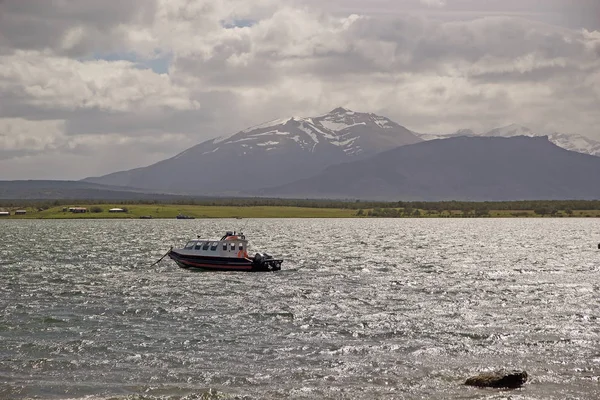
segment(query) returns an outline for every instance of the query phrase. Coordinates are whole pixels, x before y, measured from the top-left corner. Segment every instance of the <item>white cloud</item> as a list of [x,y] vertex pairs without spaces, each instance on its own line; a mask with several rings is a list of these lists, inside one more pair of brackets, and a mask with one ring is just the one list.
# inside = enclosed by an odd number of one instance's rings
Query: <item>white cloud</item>
[[429,7],[444,7],[446,4],[446,0],[420,0],[421,3]]
[[198,108],[199,104],[190,99],[190,89],[173,85],[169,76],[165,74],[157,74],[147,69],[138,69],[133,63],[126,61],[116,61],[110,62],[102,60],[84,62],[37,51],[24,51],[18,50],[12,54],[0,56],[0,90],[6,95],[24,98],[24,105],[48,109],[70,110],[94,108],[109,111],[129,112],[138,109],[168,108],[179,110]]
[[[0,105],[5,119],[0,120],[0,171],[8,177],[80,177],[145,165],[171,155],[201,141],[271,119],[292,115],[315,115],[341,105],[361,111],[379,112],[416,131],[445,132],[468,127],[484,129],[515,122],[539,129],[580,133],[600,140],[600,63],[600,31],[546,23],[547,17],[527,18],[529,14],[546,12],[532,0],[487,2],[488,10],[472,0],[425,2],[429,5],[445,5],[443,9],[431,10],[419,0],[369,2],[370,10],[361,11],[362,2],[343,2],[355,15],[330,8],[341,2],[332,0],[327,11],[305,6],[312,0],[266,0],[128,1],[99,6],[97,1],[57,2],[0,2]],[[52,157],[88,161],[84,170],[74,170]],[[156,73],[149,67],[157,57],[170,61],[165,73]],[[458,15],[454,18],[416,12],[420,10]],[[558,11],[560,0],[553,0],[552,7]]]
[[64,132],[65,121],[55,120],[34,121],[18,118],[0,118],[0,159],[9,157],[14,154],[22,154],[54,149],[60,146],[65,137]]

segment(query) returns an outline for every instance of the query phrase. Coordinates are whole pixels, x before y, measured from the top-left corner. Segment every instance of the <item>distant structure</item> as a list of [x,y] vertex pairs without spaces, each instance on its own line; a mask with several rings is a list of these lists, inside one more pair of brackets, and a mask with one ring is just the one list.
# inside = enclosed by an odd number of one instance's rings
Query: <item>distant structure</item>
[[85,213],[87,212],[87,208],[83,207],[70,207],[69,210],[69,212],[76,213]]
[[24,215],[28,212],[25,210],[24,210],[20,209],[22,210],[17,210],[15,211],[15,215]]
[[10,214],[10,212],[6,211],[0,211],[0,217],[9,216]]
[[109,209],[109,212],[112,213],[121,213],[125,212],[125,210],[121,208],[113,208]]

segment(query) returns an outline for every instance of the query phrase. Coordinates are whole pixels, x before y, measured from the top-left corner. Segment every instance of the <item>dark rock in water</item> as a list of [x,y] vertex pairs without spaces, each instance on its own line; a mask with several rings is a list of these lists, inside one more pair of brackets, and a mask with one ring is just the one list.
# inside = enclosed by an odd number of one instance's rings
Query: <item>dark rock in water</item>
[[469,378],[465,381],[465,385],[480,387],[503,388],[517,388],[522,386],[528,379],[528,374],[524,371],[496,371],[498,372],[484,373]]

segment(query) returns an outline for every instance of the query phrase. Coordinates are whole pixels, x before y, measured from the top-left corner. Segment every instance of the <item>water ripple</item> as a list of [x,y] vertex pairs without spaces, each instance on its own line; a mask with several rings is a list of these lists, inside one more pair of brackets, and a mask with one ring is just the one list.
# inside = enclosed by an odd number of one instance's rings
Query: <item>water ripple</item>
[[[233,220],[196,220],[2,221],[0,227],[0,342],[0,398],[97,399],[339,399],[505,399],[599,398],[600,353],[599,252],[594,244],[595,222],[588,219],[520,219],[280,220],[251,220],[246,230],[253,248],[285,257],[284,270],[274,274],[194,273],[176,268],[170,260],[150,267],[172,245],[179,245],[198,234],[216,237],[240,222]],[[515,392],[485,391],[461,386],[465,376],[499,368],[527,369],[532,383]]]

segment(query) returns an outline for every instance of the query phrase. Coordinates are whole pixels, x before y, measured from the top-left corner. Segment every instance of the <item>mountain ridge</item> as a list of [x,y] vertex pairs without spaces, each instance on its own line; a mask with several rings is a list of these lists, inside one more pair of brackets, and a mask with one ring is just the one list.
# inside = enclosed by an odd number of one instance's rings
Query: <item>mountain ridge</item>
[[578,134],[567,134],[555,132],[548,134],[539,133],[534,131],[530,128],[513,123],[508,125],[492,129],[488,131],[477,133],[470,129],[459,129],[458,131],[448,134],[430,134],[414,133],[424,140],[443,139],[460,136],[470,136],[474,137],[478,136],[489,137],[504,137],[525,136],[536,137],[547,136],[551,142],[562,148],[569,150],[600,157],[600,142]]
[[0,199],[7,200],[65,200],[69,199],[78,200],[156,200],[181,199],[183,196],[167,193],[156,193],[137,189],[118,186],[112,186],[80,181],[60,180],[12,180],[10,181],[0,181]]

